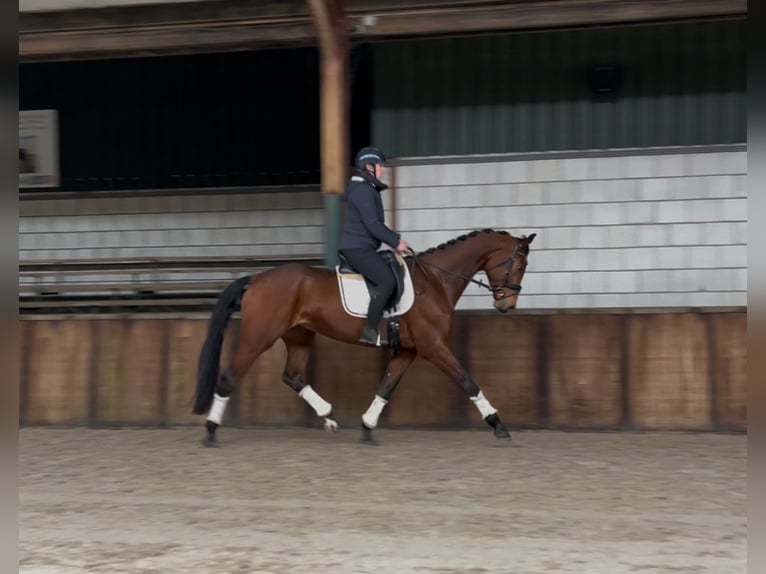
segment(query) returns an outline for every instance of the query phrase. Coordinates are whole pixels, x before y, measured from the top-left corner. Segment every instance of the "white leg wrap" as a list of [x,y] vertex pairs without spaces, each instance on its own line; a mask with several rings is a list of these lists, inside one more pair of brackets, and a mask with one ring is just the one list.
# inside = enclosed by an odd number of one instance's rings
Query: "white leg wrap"
[[230,397],[222,397],[216,393],[214,396],[214,401],[209,413],[207,420],[211,421],[217,424],[220,424],[226,407]]
[[310,385],[306,385],[299,393],[299,396],[305,400],[311,407],[313,407],[317,415],[323,417],[329,414],[332,409],[331,404],[322,399],[313,389]]
[[474,397],[470,397],[470,400],[473,401],[476,407],[480,413],[483,419],[490,415],[497,413],[497,411],[483,395],[483,391],[479,391],[479,393]]
[[370,429],[377,427],[378,419],[383,409],[388,401],[377,395],[376,394],[369,408],[362,416],[362,422]]

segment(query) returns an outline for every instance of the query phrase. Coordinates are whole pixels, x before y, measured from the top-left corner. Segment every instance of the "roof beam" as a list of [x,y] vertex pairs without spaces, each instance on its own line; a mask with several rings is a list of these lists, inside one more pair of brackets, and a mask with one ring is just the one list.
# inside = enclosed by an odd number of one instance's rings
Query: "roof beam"
[[[318,45],[318,35],[306,0],[222,0],[213,2],[198,2],[100,8],[51,12],[20,13],[19,56],[21,62],[144,56],[224,51],[249,50],[270,47]],[[509,2],[486,0],[347,0],[346,23],[352,41],[380,40],[386,38],[502,31],[742,15],[747,15],[747,0],[517,0]]]
[[356,36],[384,37],[426,35],[584,26],[727,16],[747,13],[747,0],[549,0],[517,1],[500,4],[495,2],[460,6],[436,5],[425,7],[382,10],[374,15],[374,24],[360,27]]

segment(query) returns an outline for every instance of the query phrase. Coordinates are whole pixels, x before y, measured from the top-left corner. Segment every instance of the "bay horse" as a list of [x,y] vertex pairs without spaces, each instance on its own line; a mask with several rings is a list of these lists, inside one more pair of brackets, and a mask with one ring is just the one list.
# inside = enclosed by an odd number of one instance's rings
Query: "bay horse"
[[[307,380],[306,372],[314,336],[318,333],[345,343],[363,345],[358,340],[365,318],[351,315],[342,300],[337,270],[295,263],[287,263],[256,275],[239,278],[228,285],[219,297],[210,317],[206,338],[200,351],[193,414],[207,414],[205,445],[214,446],[218,428],[227,404],[242,377],[259,356],[281,338],[286,345],[287,357],[282,379],[323,418],[325,430],[334,431],[339,427],[332,413],[332,406],[315,391]],[[511,438],[497,411],[450,349],[449,343],[455,306],[469,283],[479,284],[492,294],[494,309],[505,314],[516,306],[528,260],[530,245],[537,234],[517,238],[505,231],[485,229],[468,233],[419,253],[410,252],[400,260],[406,265],[415,295],[408,310],[402,314],[397,346],[370,406],[361,418],[362,442],[373,443],[372,432],[382,411],[405,373],[418,355],[440,369],[466,393],[498,439]],[[219,376],[219,364],[225,327],[239,305],[241,309],[240,339],[231,365]],[[473,278],[480,270],[486,273],[489,285]]]

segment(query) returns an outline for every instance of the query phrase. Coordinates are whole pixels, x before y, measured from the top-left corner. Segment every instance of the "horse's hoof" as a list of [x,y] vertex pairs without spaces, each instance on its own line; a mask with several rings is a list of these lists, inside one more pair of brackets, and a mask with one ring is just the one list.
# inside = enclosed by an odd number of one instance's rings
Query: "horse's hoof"
[[515,449],[522,448],[522,445],[509,439],[502,439],[494,441],[494,446],[498,448],[507,449],[505,448]]
[[337,432],[339,428],[338,422],[333,419],[329,418],[325,418],[324,423],[324,429],[328,432]]
[[205,425],[206,431],[206,438],[202,441],[204,446],[209,447],[213,447],[217,446],[216,441],[216,431],[219,425],[211,420],[207,420]]
[[493,429],[493,433],[496,438],[501,439],[511,440],[511,437],[509,431],[501,421],[496,413],[490,415],[485,418],[485,420],[489,426]]
[[209,429],[204,439],[202,439],[202,444],[207,447],[216,447],[218,446],[215,432]]
[[373,437],[372,430],[363,423],[362,423],[361,427],[362,431],[362,437],[359,441],[363,444],[371,446],[377,446],[378,444]]

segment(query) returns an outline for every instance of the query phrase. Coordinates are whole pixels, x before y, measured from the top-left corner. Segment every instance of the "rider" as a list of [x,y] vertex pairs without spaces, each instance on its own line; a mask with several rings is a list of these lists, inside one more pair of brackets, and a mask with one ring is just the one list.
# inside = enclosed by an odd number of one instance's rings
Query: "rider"
[[347,183],[344,199],[347,205],[346,216],[339,244],[339,250],[352,266],[372,284],[366,324],[359,342],[377,345],[379,335],[379,326],[387,303],[396,288],[395,278],[390,269],[378,251],[383,243],[400,252],[408,251],[410,246],[385,224],[383,203],[379,193],[389,187],[379,180],[383,176],[385,157],[377,147],[364,147],[357,153],[351,178]]

